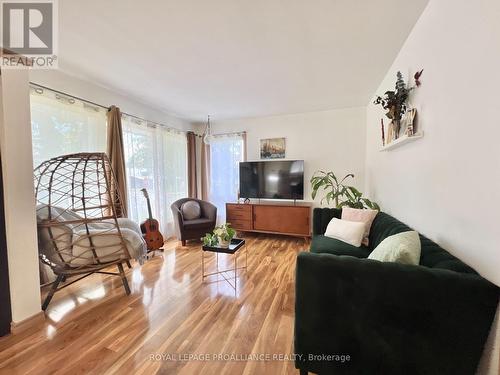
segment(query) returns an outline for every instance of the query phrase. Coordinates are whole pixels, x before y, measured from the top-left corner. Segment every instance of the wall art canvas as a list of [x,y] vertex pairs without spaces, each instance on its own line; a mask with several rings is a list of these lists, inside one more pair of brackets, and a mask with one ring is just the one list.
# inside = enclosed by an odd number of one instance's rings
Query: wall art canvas
[[273,138],[269,139],[260,139],[260,151],[261,159],[280,159],[285,158],[286,152],[286,138]]

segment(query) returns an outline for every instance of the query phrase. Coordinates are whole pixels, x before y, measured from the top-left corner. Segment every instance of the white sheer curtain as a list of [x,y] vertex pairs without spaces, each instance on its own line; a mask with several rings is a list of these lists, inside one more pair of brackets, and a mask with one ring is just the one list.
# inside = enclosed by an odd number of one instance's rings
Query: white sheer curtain
[[217,219],[219,224],[225,222],[225,204],[228,202],[234,202],[238,199],[239,181],[239,162],[244,161],[245,144],[243,134],[234,134],[232,135],[221,135],[213,137],[210,142],[210,185],[209,200],[217,206]]
[[54,157],[66,154],[82,152],[104,152],[106,148],[106,109],[99,107],[93,106],[76,99],[38,88],[32,88],[30,97],[32,137],[34,168],[44,161]]
[[[123,115],[122,120],[129,197],[128,201],[129,217],[139,223],[148,217],[146,201],[140,189],[147,188],[151,200],[153,215],[160,222],[162,234],[166,237],[173,235],[173,221],[170,205],[176,200],[187,196],[187,141],[186,134],[159,126],[152,126],[131,116]],[[71,153],[86,152],[106,152],[106,109],[91,105],[77,99],[34,87],[31,91],[31,119],[34,167],[53,157]]]
[[135,118],[123,115],[122,120],[128,188],[128,216],[139,223],[148,218],[147,202],[140,189],[146,188],[151,201],[153,217],[160,221],[160,229],[165,238],[173,236],[173,219],[170,206],[177,199],[187,197],[187,141],[186,134],[167,129],[160,126],[151,126]]

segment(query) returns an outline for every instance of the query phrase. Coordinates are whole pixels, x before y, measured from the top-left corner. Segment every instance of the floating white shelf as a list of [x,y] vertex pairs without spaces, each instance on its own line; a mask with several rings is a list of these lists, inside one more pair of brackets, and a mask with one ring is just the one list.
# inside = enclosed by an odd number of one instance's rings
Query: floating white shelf
[[387,144],[380,149],[380,151],[388,151],[401,146],[401,145],[414,141],[423,137],[423,130],[422,132],[418,132],[415,134],[411,136],[404,135],[388,144]]

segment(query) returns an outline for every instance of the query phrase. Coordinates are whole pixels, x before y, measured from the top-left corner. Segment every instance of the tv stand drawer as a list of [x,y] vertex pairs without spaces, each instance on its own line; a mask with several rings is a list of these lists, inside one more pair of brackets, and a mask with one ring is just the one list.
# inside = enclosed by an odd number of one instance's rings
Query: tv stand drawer
[[246,230],[250,231],[254,228],[253,227],[252,221],[248,220],[232,219],[227,219],[226,221],[232,225],[230,226],[236,230],[240,230],[244,231]]
[[228,222],[232,223],[235,221],[252,221],[252,206],[243,204],[226,204],[226,218]]

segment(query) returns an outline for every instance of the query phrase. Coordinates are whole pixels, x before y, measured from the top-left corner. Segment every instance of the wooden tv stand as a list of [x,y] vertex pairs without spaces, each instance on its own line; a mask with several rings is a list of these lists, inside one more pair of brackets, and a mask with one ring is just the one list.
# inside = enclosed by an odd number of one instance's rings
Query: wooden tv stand
[[231,224],[233,228],[239,231],[267,233],[288,235],[292,236],[307,237],[311,237],[311,205],[304,203],[275,203],[267,202],[265,203],[250,203],[246,204],[232,203],[226,203],[226,221]]

